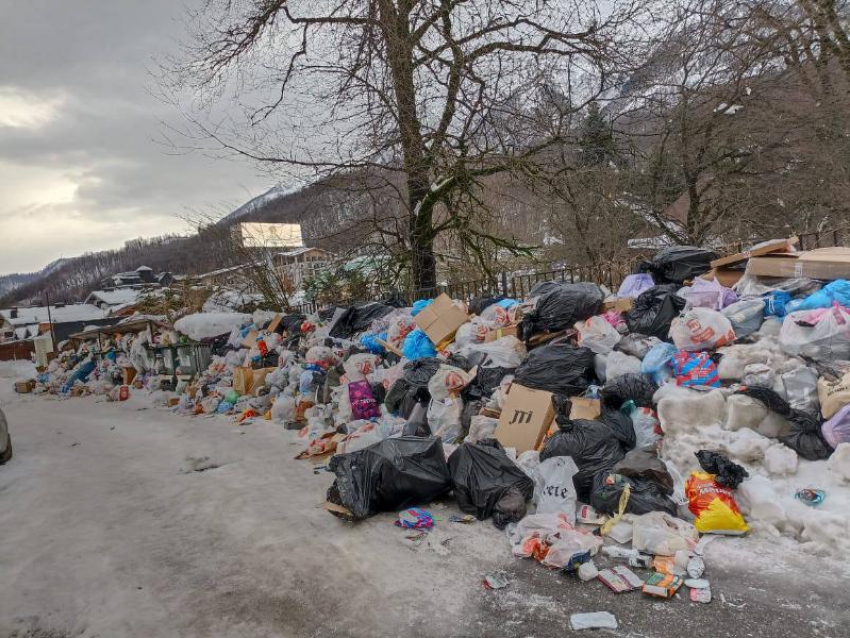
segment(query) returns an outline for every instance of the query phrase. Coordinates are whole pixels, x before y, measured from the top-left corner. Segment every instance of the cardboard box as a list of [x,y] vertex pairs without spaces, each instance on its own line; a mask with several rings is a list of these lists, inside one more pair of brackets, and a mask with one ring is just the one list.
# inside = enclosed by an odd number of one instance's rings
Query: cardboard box
[[605,312],[611,311],[626,312],[632,309],[634,300],[629,297],[624,297],[622,298],[618,298],[603,302],[603,306],[602,311]]
[[33,390],[35,385],[33,381],[20,381],[15,383],[15,391],[20,394],[24,394],[31,393]]
[[485,335],[484,342],[488,343],[507,336],[517,337],[518,333],[518,325],[514,324],[502,328],[498,328],[493,330],[489,330]]
[[648,578],[642,589],[644,593],[664,598],[671,598],[682,585],[684,580],[681,577],[669,574],[665,574],[654,572]]
[[258,331],[252,329],[241,342],[242,346],[249,349],[256,347],[257,343],[257,338],[259,335]]
[[254,372],[251,368],[243,367],[238,367],[234,369],[233,376],[233,389],[241,396],[249,395],[253,387]]
[[267,330],[270,333],[276,333],[281,323],[283,315],[279,313],[275,315],[275,316],[268,325]]
[[123,385],[131,385],[137,374],[137,370],[133,367],[122,367]]
[[751,275],[783,278],[794,277],[797,270],[799,258],[799,254],[785,253],[775,253],[768,256],[758,257],[750,259],[747,264],[747,273]]
[[713,268],[709,273],[702,274],[700,278],[711,281],[716,279],[722,286],[729,287],[734,286],[743,276],[746,270],[726,267]]
[[598,419],[601,415],[601,401],[597,399],[591,399],[579,397],[571,397],[570,400],[572,404],[570,415],[570,419],[578,419],[593,420]]
[[830,280],[846,278],[850,278],[850,249],[839,247],[835,248],[826,248],[795,254],[777,253],[766,256],[751,259],[748,263],[747,273],[758,276],[787,278],[806,277],[814,279]]
[[770,241],[759,247],[750,250],[719,258],[711,262],[712,269],[727,266],[744,262],[752,258],[772,253],[778,253],[790,252],[799,241],[798,237],[794,236],[789,238]]
[[434,344],[438,345],[452,337],[460,326],[468,322],[469,318],[465,310],[455,305],[444,292],[431,304],[418,313],[415,319],[417,325],[429,338]]
[[500,416],[498,425],[495,431],[495,438],[505,447],[511,447],[516,449],[517,454],[539,448],[555,416],[555,411],[552,402],[552,393],[540,390],[531,389],[515,383],[510,387],[505,405]]

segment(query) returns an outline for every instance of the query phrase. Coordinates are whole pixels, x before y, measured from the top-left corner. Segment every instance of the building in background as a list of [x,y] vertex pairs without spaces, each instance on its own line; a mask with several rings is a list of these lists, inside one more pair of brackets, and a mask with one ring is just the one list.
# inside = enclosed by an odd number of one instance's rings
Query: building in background
[[281,278],[291,283],[295,290],[302,289],[304,281],[313,277],[318,273],[333,266],[336,258],[331,252],[315,247],[302,247],[288,251],[276,253],[273,257],[274,266]]

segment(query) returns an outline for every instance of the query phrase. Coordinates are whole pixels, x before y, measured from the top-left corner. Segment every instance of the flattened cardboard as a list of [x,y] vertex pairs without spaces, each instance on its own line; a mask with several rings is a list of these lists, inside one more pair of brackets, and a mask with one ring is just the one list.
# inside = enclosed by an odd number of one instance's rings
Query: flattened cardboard
[[781,277],[785,278],[799,276],[795,274],[799,266],[799,254],[783,253],[775,253],[769,256],[752,258],[748,261],[747,268],[747,274],[758,276],[777,277]]
[[488,343],[507,336],[512,336],[517,337],[518,333],[518,325],[515,324],[504,327],[490,330],[484,335],[484,342]]
[[714,268],[707,273],[701,275],[701,278],[710,281],[716,279],[722,286],[731,287],[735,285],[743,276],[745,272],[743,269],[737,269],[725,267],[720,267],[718,268]]
[[772,253],[783,252],[790,252],[799,241],[799,237],[793,236],[789,238],[773,240],[760,247],[750,250],[719,258],[715,260],[711,261],[712,268],[716,268],[741,263],[755,257]]
[[540,390],[534,390],[515,383],[511,386],[495,432],[495,438],[505,447],[511,447],[516,449],[517,454],[530,450],[538,449],[555,416],[554,407],[552,403],[552,393]]
[[632,309],[634,299],[627,297],[618,298],[603,302],[603,306],[602,311],[605,312],[611,311],[626,312]]
[[416,315],[415,320],[417,325],[436,346],[452,337],[460,326],[466,323],[469,319],[467,313],[453,303],[450,297],[443,293],[428,306]]

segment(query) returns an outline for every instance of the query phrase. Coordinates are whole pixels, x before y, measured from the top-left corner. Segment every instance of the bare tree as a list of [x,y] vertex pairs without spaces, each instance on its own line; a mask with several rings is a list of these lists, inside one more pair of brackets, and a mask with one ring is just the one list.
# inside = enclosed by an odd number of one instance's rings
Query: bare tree
[[[195,101],[185,111],[200,140],[214,140],[216,149],[239,154],[266,165],[321,174],[367,169],[379,175],[401,173],[398,195],[406,216],[403,236],[415,287],[428,290],[436,284],[435,240],[443,233],[455,231],[459,239],[480,250],[480,240],[505,244],[499,238],[480,235],[470,211],[479,210],[480,181],[488,175],[515,170],[520,163],[558,140],[569,115],[600,92],[618,55],[627,55],[625,35],[635,42],[637,5],[631,0],[595,4],[572,0],[207,0],[203,10],[191,18],[197,28],[186,58],[172,68],[172,91],[194,90]],[[545,123],[531,121],[541,113],[532,108],[544,85],[557,85],[567,98],[562,112],[549,112]],[[216,116],[215,103],[224,95],[244,105],[244,120]]]

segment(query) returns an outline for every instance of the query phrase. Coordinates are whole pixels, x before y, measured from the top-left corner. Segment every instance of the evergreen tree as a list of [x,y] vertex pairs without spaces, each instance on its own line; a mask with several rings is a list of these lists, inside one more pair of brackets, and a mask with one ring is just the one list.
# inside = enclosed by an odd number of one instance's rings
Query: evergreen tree
[[612,162],[616,162],[618,156],[611,124],[601,112],[597,103],[593,102],[589,104],[587,113],[581,123],[578,143],[581,156],[582,164],[586,166],[605,166]]

